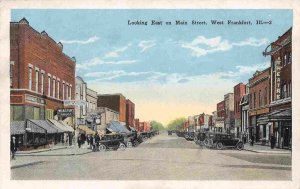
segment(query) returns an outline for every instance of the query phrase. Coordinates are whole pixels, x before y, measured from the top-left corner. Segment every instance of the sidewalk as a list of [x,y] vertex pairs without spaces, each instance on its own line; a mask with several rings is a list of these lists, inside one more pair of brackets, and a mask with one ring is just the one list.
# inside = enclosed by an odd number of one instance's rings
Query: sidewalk
[[88,144],[83,144],[80,149],[77,145],[75,147],[74,145],[70,146],[57,145],[51,148],[45,149],[36,150],[28,151],[18,151],[16,152],[16,156],[64,156],[77,155],[81,155],[92,152],[92,150],[88,148]]
[[244,150],[258,153],[262,153],[279,154],[290,154],[293,152],[290,150],[276,148],[272,149],[271,148],[270,146],[265,146],[257,144],[254,144],[254,146],[250,146],[250,145],[251,144],[247,143],[245,144],[244,145]]

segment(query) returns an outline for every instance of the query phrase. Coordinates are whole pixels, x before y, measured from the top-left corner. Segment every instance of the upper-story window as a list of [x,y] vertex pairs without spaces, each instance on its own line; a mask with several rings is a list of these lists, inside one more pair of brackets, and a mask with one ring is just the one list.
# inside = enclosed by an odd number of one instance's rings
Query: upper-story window
[[264,105],[267,105],[267,98],[268,94],[267,87],[265,89],[264,101]]
[[58,79],[57,84],[57,97],[59,100],[60,96],[60,81]]
[[36,69],[35,74],[36,78],[35,79],[36,83],[35,81],[35,91],[38,92],[40,91],[38,91],[39,81],[39,71],[37,70]]
[[262,100],[261,96],[262,98],[261,91],[260,89],[259,91],[259,99],[258,103],[259,103],[258,107],[261,107],[262,105]]
[[281,96],[282,100],[283,98],[287,98],[288,97],[287,86],[288,85],[284,84],[281,86]]
[[54,78],[53,79],[53,93],[52,95],[55,99],[55,82],[56,82]]
[[292,63],[292,52],[289,52],[288,54],[288,58],[287,62],[288,64]]
[[41,71],[41,94],[45,93],[44,92],[44,73],[45,72]]
[[62,89],[62,96],[63,94],[62,99],[65,100],[65,82],[63,80]]
[[51,75],[48,75],[48,96],[51,96]]
[[69,99],[73,98],[71,97],[72,93],[72,85],[70,85],[69,95]]
[[12,89],[13,85],[13,71],[14,61],[11,61],[10,64],[10,86]]
[[32,69],[33,68],[29,67],[29,81],[28,79],[29,83],[28,88],[30,90],[32,90]]
[[253,107],[256,108],[256,92],[254,92],[253,101],[254,99],[253,103]]

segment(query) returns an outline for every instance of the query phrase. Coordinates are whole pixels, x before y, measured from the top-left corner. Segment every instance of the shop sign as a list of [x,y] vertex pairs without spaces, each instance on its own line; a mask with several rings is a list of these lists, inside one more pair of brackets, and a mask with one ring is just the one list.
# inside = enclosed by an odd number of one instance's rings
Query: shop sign
[[26,95],[26,99],[25,97],[26,102],[33,103],[42,104],[42,105],[46,104],[46,103],[45,99],[40,98],[30,95]]
[[76,114],[75,113],[74,109],[58,109],[57,112],[58,116],[61,117],[72,117]]
[[86,102],[82,100],[64,100],[63,103],[64,101],[64,106],[85,106],[86,104]]
[[275,82],[276,88],[275,86],[276,92],[275,92],[276,94],[276,98],[277,100],[280,99],[281,83],[280,76],[281,72],[281,68],[280,64],[281,64],[279,57],[275,62],[274,65],[275,63],[275,67],[276,71],[275,69],[276,73],[275,71],[276,75],[275,80],[276,80]]

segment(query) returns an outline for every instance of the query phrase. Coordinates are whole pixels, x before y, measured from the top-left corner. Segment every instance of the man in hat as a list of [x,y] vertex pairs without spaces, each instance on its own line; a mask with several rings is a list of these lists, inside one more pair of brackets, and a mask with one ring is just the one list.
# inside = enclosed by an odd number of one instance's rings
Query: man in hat
[[18,146],[17,141],[16,143],[16,139],[13,135],[11,142],[11,147],[10,145],[11,149],[10,147],[12,156],[11,159],[14,160],[15,160],[15,154],[17,150]]

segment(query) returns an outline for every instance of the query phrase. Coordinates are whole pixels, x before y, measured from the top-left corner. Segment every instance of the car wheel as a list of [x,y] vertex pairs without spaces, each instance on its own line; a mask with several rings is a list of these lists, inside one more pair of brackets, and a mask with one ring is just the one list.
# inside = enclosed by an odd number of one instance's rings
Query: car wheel
[[194,142],[196,143],[198,141],[197,137],[194,137]]
[[127,148],[126,147],[125,144],[121,143],[120,142],[119,149],[123,151]]
[[132,143],[133,142],[127,142],[127,148],[131,148],[133,146]]
[[133,145],[136,146],[140,143],[136,140],[135,140]]
[[106,151],[106,146],[102,144],[100,144],[99,147],[99,151],[102,152]]
[[220,142],[219,141],[216,145],[216,148],[219,150],[223,149],[223,144]]
[[243,150],[244,148],[244,144],[241,142],[237,144],[237,149],[239,150]]
[[204,141],[204,145],[207,146],[208,146],[209,142],[208,139],[205,139]]

